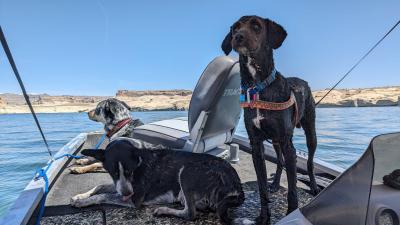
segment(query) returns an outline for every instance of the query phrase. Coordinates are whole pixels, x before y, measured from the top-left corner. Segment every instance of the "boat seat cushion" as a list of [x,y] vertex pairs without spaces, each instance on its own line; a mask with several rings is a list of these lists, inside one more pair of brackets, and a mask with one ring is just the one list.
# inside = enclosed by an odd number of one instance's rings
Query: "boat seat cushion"
[[[152,123],[140,126],[135,128],[133,133],[133,137],[149,143],[156,144],[160,144],[171,148],[182,149],[189,137],[189,133],[185,130],[185,128],[179,125],[184,124],[187,130],[187,121],[180,120],[174,119],[176,120],[159,121],[161,122]],[[167,122],[169,124],[163,124]]]

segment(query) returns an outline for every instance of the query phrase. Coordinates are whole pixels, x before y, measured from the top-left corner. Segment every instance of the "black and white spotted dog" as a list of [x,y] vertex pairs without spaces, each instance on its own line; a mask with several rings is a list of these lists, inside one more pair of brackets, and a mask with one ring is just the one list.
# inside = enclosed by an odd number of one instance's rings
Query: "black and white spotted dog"
[[[114,184],[98,186],[88,192],[75,196],[71,200],[71,206],[80,207],[103,203],[110,203],[122,205],[132,204],[136,207],[159,204],[181,203],[185,208],[177,209],[166,207],[159,207],[154,212],[154,216],[169,215],[179,217],[189,220],[195,219],[197,210],[210,210],[216,212],[222,223],[229,224],[233,221],[227,215],[228,208],[240,206],[244,200],[244,195],[238,174],[228,162],[212,155],[191,153],[160,148],[149,148],[138,140],[126,138],[118,138],[108,145],[105,151],[83,149],[82,154],[94,157],[102,162],[104,167],[113,179]],[[117,191],[118,195],[112,194]],[[116,196],[120,196],[118,201]]]
[[[118,137],[132,137],[132,132],[134,128],[144,124],[138,119],[133,119],[130,113],[130,107],[124,102],[114,98],[110,98],[99,102],[96,108],[88,112],[89,119],[94,121],[104,123],[104,129],[110,141]],[[101,171],[103,167],[102,168],[102,163],[92,159],[84,158],[76,161],[76,165],[83,165],[81,166],[75,166],[70,168],[71,173],[79,174],[96,171]]]

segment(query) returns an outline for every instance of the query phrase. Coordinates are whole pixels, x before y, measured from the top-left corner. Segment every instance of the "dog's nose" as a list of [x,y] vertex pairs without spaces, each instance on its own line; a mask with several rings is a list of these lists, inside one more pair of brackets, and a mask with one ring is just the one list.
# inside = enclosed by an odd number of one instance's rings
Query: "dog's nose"
[[235,41],[238,43],[242,42],[244,37],[243,36],[243,35],[239,33],[235,35]]
[[92,110],[88,112],[88,117],[90,118],[94,115],[94,111]]
[[124,188],[121,192],[122,196],[130,196],[134,193],[132,191],[125,189]]

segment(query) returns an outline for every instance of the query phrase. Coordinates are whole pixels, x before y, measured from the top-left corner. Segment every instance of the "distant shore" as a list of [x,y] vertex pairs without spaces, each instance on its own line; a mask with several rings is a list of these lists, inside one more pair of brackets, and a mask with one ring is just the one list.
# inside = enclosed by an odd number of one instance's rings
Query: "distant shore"
[[[167,90],[145,91],[136,91],[120,90],[113,96],[72,96],[68,95],[56,96],[51,96],[46,94],[34,95],[29,95],[36,113],[58,113],[81,112],[86,112],[96,107],[97,103],[105,99],[112,97],[125,101],[134,111],[175,111],[188,110],[189,105],[192,93],[190,90]],[[371,107],[396,106],[400,106],[400,86],[395,87],[364,88],[358,89],[343,89],[333,90],[321,103],[318,107]],[[22,95],[14,94],[0,94],[0,114],[30,113]],[[326,90],[322,90],[312,92],[316,102],[328,91]]]

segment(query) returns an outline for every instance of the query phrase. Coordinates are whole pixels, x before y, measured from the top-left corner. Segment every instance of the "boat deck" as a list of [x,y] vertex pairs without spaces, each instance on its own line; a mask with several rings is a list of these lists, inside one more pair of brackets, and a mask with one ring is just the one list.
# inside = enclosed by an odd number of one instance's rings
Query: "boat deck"
[[[219,224],[217,216],[212,213],[199,213],[198,219],[190,223],[179,218],[167,217],[153,217],[152,212],[158,206],[146,207],[139,209],[111,205],[101,205],[84,208],[77,208],[71,207],[69,203],[72,196],[85,192],[99,184],[112,183],[112,181],[108,174],[104,173],[91,173],[78,175],[69,173],[68,167],[74,164],[73,159],[61,174],[51,188],[47,198],[45,212],[41,222],[42,225],[49,224],[206,224]],[[259,214],[259,205],[258,190],[256,182],[256,177],[252,163],[251,155],[240,150],[240,163],[232,165],[237,171],[242,181],[246,199],[244,204],[240,207],[231,211],[231,218],[246,218],[252,220]],[[279,191],[270,195],[270,206],[272,214],[271,223],[275,223],[285,216],[287,207],[286,196],[286,174],[282,173],[281,188]],[[313,198],[305,190],[307,186],[298,181],[299,205],[302,206],[308,202]],[[275,171],[275,164],[266,161],[269,178]],[[181,207],[177,205],[173,207]]]

